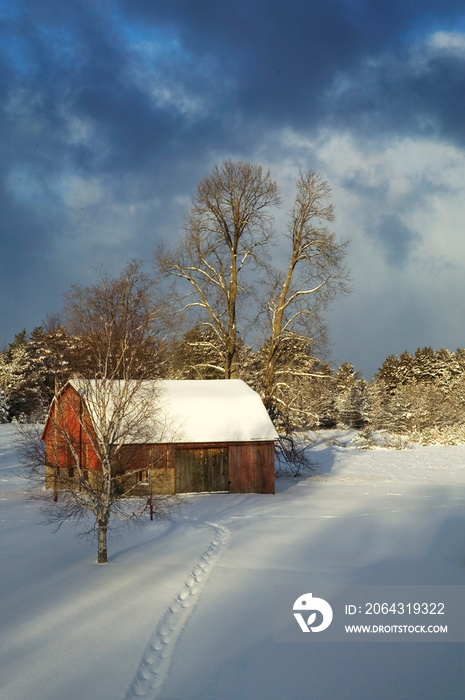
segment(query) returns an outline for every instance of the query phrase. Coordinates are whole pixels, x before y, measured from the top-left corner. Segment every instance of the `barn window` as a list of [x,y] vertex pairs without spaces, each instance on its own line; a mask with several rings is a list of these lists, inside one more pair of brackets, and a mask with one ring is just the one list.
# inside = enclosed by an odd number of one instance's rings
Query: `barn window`
[[139,470],[138,475],[138,481],[144,483],[148,483],[149,480],[148,475],[149,477],[148,470],[146,469],[144,470]]
[[75,478],[74,477],[74,467],[68,467],[68,477],[71,479]]

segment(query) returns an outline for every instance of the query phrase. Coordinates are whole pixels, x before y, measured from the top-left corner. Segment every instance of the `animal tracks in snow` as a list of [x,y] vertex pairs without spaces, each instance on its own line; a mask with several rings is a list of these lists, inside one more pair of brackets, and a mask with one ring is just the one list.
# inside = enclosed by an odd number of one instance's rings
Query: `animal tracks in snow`
[[123,700],[156,700],[167,676],[171,661],[171,657],[177,640],[197,602],[197,596],[216,563],[229,545],[231,534],[228,528],[205,520],[201,523],[212,528],[215,533],[214,538],[194,566],[177,596],[162,616],[145,649],[139,667],[131,684]]

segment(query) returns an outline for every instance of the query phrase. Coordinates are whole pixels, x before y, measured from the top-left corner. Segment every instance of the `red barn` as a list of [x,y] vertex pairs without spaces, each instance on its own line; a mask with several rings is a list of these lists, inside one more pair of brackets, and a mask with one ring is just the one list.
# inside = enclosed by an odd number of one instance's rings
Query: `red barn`
[[[159,493],[219,492],[242,493],[274,493],[274,443],[278,436],[258,394],[241,380],[161,380],[141,383],[145,403],[150,407],[143,437],[128,424],[121,429],[116,447],[121,468],[116,467],[116,477],[125,482],[125,491],[133,495],[147,495]],[[115,381],[103,384],[70,380],[52,404],[43,433],[47,460],[45,488],[56,488],[56,470],[67,470],[70,479],[80,470],[86,479],[97,479],[101,467],[98,446],[101,423],[110,421],[114,395],[121,396],[127,383]],[[109,388],[108,401],[93,401],[93,390]],[[137,406],[127,405],[123,421],[129,424],[132,415],[137,413]],[[107,415],[101,415],[104,404]]]

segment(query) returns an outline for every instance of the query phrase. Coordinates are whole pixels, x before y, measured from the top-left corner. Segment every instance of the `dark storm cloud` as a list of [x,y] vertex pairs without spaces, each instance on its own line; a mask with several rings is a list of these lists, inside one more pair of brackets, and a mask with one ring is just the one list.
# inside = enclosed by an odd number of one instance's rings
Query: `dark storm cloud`
[[[3,27],[4,99],[9,105],[11,120],[9,131],[16,142],[16,158],[23,157],[33,161],[49,162],[54,167],[66,164],[82,169],[86,172],[141,170],[153,161],[158,171],[172,158],[173,153],[182,146],[194,157],[208,138],[212,145],[226,136],[214,111],[193,125],[178,111],[154,104],[143,84],[138,84],[134,79],[132,63],[137,60],[131,52],[122,20],[113,10],[117,4],[102,3],[97,11],[91,3],[67,3],[65,12],[62,3],[45,2],[29,4],[18,17],[11,18]],[[192,82],[192,72],[188,65],[183,72],[162,58],[152,65],[153,78],[162,73],[166,81],[172,73],[172,81],[186,85]],[[93,133],[93,139],[74,139],[75,120],[82,120]],[[18,119],[23,118],[27,108],[29,122],[34,122],[34,130],[19,132]],[[14,113],[14,99],[21,114]],[[211,86],[196,85],[199,91]]]
[[[286,123],[297,127],[309,126],[323,117],[331,116],[334,106],[323,98],[328,88],[342,75],[355,74],[357,79],[366,77],[359,72],[366,62],[380,56],[404,52],[406,46],[426,32],[439,28],[452,29],[464,22],[463,3],[454,1],[430,0],[404,3],[391,1],[365,2],[350,0],[343,2],[311,2],[307,0],[256,2],[246,0],[230,4],[209,0],[201,3],[186,1],[154,3],[148,0],[136,3],[126,0],[124,5],[127,16],[150,24],[175,27],[185,48],[195,56],[210,56],[228,73],[235,77],[236,89],[230,98],[235,106],[270,122]],[[387,77],[380,76],[380,85],[371,85],[363,94],[367,104],[359,103],[355,110],[348,109],[348,116],[364,108],[373,110],[388,83]],[[398,89],[398,96],[391,111],[388,96],[382,106],[389,118],[395,119],[404,99],[408,106],[414,102],[410,94],[411,87],[407,75],[405,89]],[[441,72],[437,71],[424,82],[424,90],[428,94],[443,85]],[[424,112],[433,107],[434,118],[441,106],[425,100]],[[415,88],[423,93],[421,80]],[[388,60],[387,71],[392,69],[392,62]],[[450,108],[447,102],[443,110]]]
[[[454,2],[388,3],[282,1],[225,3],[211,0],[200,2],[108,2],[97,4],[83,1],[65,3],[49,1],[12,4],[18,9],[3,26],[6,65],[4,85],[23,90],[36,100],[34,117],[44,125],[38,145],[25,138],[22,148],[41,148],[48,157],[65,157],[86,170],[144,168],[153,158],[158,166],[172,160],[178,149],[187,149],[191,156],[219,147],[234,150],[246,147],[254,136],[253,123],[307,128],[318,125],[322,119],[353,126],[361,116],[380,127],[402,123],[438,123],[445,132],[462,128],[456,96],[463,85],[463,65],[452,57],[433,66],[427,75],[419,78],[397,71],[393,80],[391,60],[374,72],[366,74],[365,61],[404,47],[407,35],[420,31],[426,15],[429,24],[453,22],[460,5]],[[195,98],[208,100],[208,108],[193,119],[168,104],[155,104],[150,94],[150,80],[179,91],[187,91]],[[141,70],[129,37],[147,38],[165,31],[179,42],[174,56],[162,45],[160,53]],[[90,143],[70,143],[65,120],[71,114],[91,124],[97,137]],[[338,96],[329,90],[341,76],[348,76],[349,87]]]
[[[25,325],[29,330],[49,312],[59,308],[59,295],[73,282],[85,281],[88,267],[124,263],[130,257],[149,257],[160,236],[176,237],[196,182],[217,162],[229,156],[279,162],[288,158],[286,142],[276,142],[276,133],[285,127],[310,140],[326,127],[352,133],[360,142],[393,134],[420,133],[464,143],[464,53],[460,48],[431,46],[424,39],[436,31],[463,28],[463,3],[456,0],[368,0],[278,0],[135,0],[40,0],[0,1],[0,214],[0,296],[11,303],[1,305],[0,346]],[[384,208],[373,225],[372,238],[378,236],[387,261],[406,261],[417,239],[397,211],[386,215]],[[387,186],[368,183],[364,194],[358,183],[346,183],[346,190],[385,204]]]
[[327,91],[326,108],[329,125],[356,130],[363,126],[363,135],[376,137],[380,134],[409,134],[439,137],[448,139],[462,146],[465,144],[465,122],[462,117],[465,107],[465,46],[459,51],[451,47],[435,48],[433,44],[419,45],[412,49],[404,49],[395,54],[381,56],[378,60],[354,69],[350,74],[346,71],[339,76],[339,85]]

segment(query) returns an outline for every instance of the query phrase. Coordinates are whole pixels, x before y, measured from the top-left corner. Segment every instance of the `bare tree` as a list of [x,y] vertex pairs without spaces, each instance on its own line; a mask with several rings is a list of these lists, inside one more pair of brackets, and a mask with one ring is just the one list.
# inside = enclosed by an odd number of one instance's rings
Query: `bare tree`
[[[298,395],[289,396],[289,389],[298,387],[302,382],[291,382],[289,378],[300,379],[321,375],[312,369],[314,365],[308,350],[324,343],[326,329],[321,313],[338,294],[348,292],[348,277],[344,262],[346,243],[338,241],[325,224],[334,220],[334,208],[330,201],[331,187],[317,172],[309,170],[300,173],[296,180],[296,197],[289,219],[288,229],[285,235],[289,245],[285,266],[280,268],[268,266],[267,292],[263,295],[266,317],[265,341],[262,351],[262,362],[261,391],[263,400],[271,416],[292,404],[298,409]],[[303,362],[302,347],[307,348]],[[289,353],[288,347],[299,349]],[[289,362],[283,362],[283,358],[289,358]]]
[[175,282],[184,282],[186,291],[183,296],[182,310],[198,310],[202,311],[202,321],[214,334],[223,359],[225,379],[238,377],[237,322],[238,305],[250,296],[250,278],[245,273],[249,266],[262,263],[267,254],[267,245],[272,234],[270,208],[280,202],[276,182],[261,167],[247,162],[226,160],[221,166],[215,166],[210,174],[199,183],[186,226],[185,236],[173,252],[168,253],[161,246],[155,254],[155,265],[162,275],[174,277]]
[[143,272],[141,262],[130,261],[117,279],[102,271],[97,284],[89,287],[73,286],[65,296],[63,315],[68,333],[81,341],[81,365],[76,367],[80,375],[90,378],[121,379],[155,379],[162,374],[163,345],[157,340],[157,328],[159,309],[154,299],[153,283],[149,276]]
[[[250,163],[227,161],[199,184],[187,224],[185,236],[170,254],[160,248],[155,255],[155,262],[159,272],[172,279],[174,288],[179,290],[180,283],[185,283],[185,295],[177,301],[179,311],[200,311],[200,320],[208,328],[208,346],[203,336],[191,341],[200,359],[209,350],[209,358],[196,364],[198,369],[216,372],[220,369],[217,357],[224,357],[224,378],[238,377],[241,367],[237,329],[239,318],[243,332],[260,305],[263,322],[263,343],[253,362],[257,372],[255,387],[260,393],[272,419],[278,418],[290,431],[299,410],[304,415],[306,411],[302,395],[303,379],[324,376],[315,369],[320,364],[313,354],[325,344],[326,327],[322,313],[337,294],[348,292],[348,280],[344,262],[346,243],[338,241],[326,225],[335,219],[329,184],[313,170],[301,172],[296,179],[296,197],[283,238],[288,244],[287,253],[282,245],[276,258],[283,260],[283,264],[274,265],[271,261],[272,227],[274,220],[271,207],[280,203],[280,195],[269,173]],[[262,285],[260,296],[255,294],[257,282]],[[255,324],[253,342],[257,339],[257,324]]]
[[[23,433],[23,445],[30,478],[43,486],[44,472],[48,489],[37,491],[45,521],[60,526],[66,519],[72,519],[80,526],[90,518],[89,532],[96,532],[98,540],[98,563],[107,562],[107,534],[112,519],[127,522],[134,521],[148,508],[155,517],[166,518],[178,505],[169,480],[160,485],[160,478],[167,475],[167,471],[159,468],[164,456],[162,449],[150,449],[147,443],[162,443],[171,427],[164,425],[159,412],[161,399],[155,381],[159,373],[157,345],[153,337],[156,309],[152,297],[150,280],[142,271],[139,263],[131,262],[117,279],[102,273],[99,283],[91,287],[74,286],[66,296],[64,315],[70,333],[81,340],[83,361],[81,372],[61,391],[56,393],[45,429],[45,447],[30,430]],[[150,470],[159,477],[156,492],[164,495],[154,495],[147,477]]]

